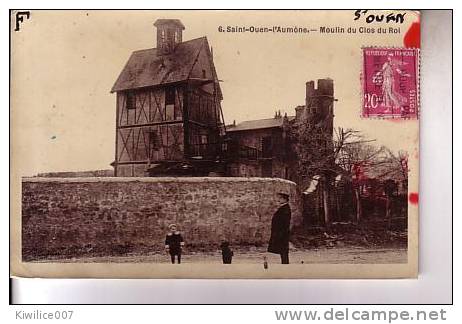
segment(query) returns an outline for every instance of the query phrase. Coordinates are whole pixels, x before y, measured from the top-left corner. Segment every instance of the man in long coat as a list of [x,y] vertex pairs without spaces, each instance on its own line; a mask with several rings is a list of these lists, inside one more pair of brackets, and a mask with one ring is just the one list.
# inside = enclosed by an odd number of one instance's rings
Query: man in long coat
[[282,264],[289,264],[289,242],[290,230],[291,210],[289,204],[289,195],[283,193],[279,193],[278,198],[281,205],[275,213],[272,219],[271,234],[268,247],[268,252],[280,254]]

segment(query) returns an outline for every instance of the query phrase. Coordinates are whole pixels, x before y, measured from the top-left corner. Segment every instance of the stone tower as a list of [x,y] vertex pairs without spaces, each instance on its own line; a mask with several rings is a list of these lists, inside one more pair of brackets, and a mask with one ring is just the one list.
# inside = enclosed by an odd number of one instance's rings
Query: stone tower
[[332,79],[327,78],[325,79],[318,79],[317,82],[313,81],[306,82],[306,88],[305,105],[298,106],[295,108],[296,112],[295,122],[294,122],[297,127],[307,127],[315,143],[321,147],[326,148],[330,150],[333,149],[333,121],[334,115],[333,111],[334,97],[334,88]]
[[326,79],[317,79],[317,88],[315,81],[306,82],[306,88],[305,105],[296,107],[296,123],[306,123],[309,128],[313,127],[331,136],[333,135],[333,119],[334,115],[333,111],[334,95],[334,87],[332,79],[326,78]]
[[317,82],[317,89],[313,80],[306,83],[306,95],[305,104],[307,117],[312,123],[317,124],[322,127],[325,132],[332,135],[333,131],[333,119],[334,115],[333,112],[334,94],[333,79],[319,79]]

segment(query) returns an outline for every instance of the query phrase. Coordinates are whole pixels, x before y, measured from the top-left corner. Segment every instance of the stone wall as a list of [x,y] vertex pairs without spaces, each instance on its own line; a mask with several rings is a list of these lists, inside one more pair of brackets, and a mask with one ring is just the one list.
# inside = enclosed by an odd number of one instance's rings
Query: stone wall
[[57,172],[53,172],[39,173],[36,177],[57,178],[66,178],[87,177],[112,177],[114,176],[114,172],[111,168],[111,170],[102,170],[80,171],[73,171]]
[[266,245],[269,237],[272,216],[278,206],[275,197],[277,192],[286,192],[291,194],[292,226],[301,223],[300,207],[295,184],[287,180],[264,178],[49,178],[24,178],[22,184],[22,252],[24,261],[76,256],[121,255],[129,253],[145,253],[163,250],[165,237],[170,223],[176,223],[183,234],[188,251],[215,250],[224,238],[234,245]]

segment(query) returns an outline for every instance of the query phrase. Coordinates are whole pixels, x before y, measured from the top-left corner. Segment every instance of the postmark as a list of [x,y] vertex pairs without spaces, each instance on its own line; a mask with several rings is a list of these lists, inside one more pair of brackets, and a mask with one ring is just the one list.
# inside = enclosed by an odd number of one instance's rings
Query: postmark
[[362,49],[363,61],[362,86],[363,97],[362,100],[362,117],[371,118],[390,118],[417,119],[419,111],[419,50],[408,48],[387,48],[365,47]]

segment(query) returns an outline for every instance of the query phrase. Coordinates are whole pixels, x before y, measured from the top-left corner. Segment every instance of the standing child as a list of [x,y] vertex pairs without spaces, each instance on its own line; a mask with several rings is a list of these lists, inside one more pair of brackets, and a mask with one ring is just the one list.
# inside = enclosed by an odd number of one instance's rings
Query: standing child
[[184,246],[184,242],[180,232],[177,229],[177,228],[176,224],[170,224],[169,227],[170,232],[167,234],[165,242],[165,246],[166,250],[170,255],[172,264],[176,263],[175,262],[175,256],[177,256],[178,264],[182,263],[181,262],[181,258],[182,246]]
[[232,262],[233,252],[230,248],[229,246],[229,242],[225,241],[221,243],[221,247],[222,253],[223,264],[231,264]]

